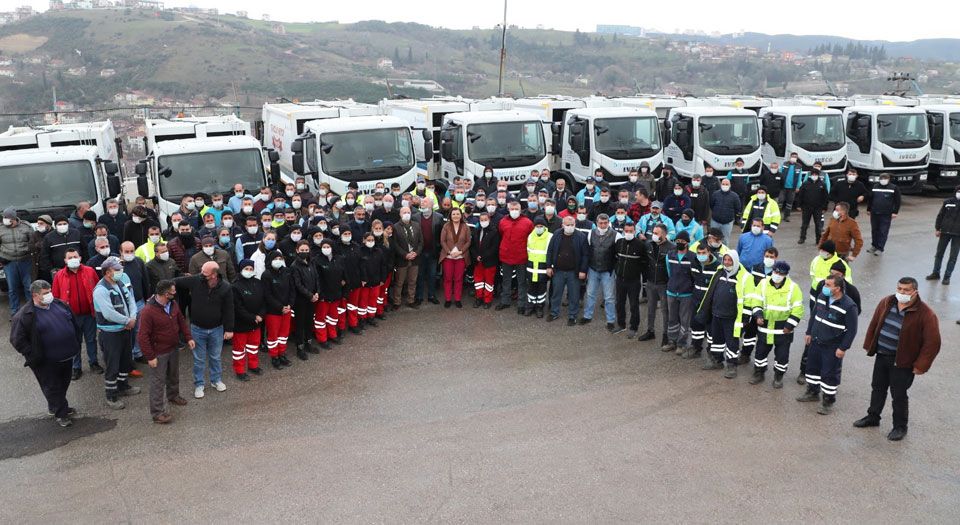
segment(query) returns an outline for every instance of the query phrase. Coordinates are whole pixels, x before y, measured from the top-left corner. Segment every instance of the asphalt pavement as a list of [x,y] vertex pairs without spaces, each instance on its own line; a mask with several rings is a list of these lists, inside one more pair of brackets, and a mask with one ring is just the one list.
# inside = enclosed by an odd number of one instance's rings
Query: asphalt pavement
[[[785,388],[749,384],[748,367],[733,381],[647,343],[607,333],[601,322],[578,328],[516,315],[515,310],[446,309],[434,305],[396,312],[366,334],[283,371],[271,370],[243,385],[231,377],[229,349],[222,355],[228,391],[193,400],[189,355],[181,359],[181,388],[190,404],[173,408],[174,423],[163,427],[150,422],[146,393],[127,400],[127,409],[113,412],[104,404],[102,378],[88,373],[71,387],[69,398],[82,417],[72,429],[60,429],[45,413],[46,406],[33,377],[8,343],[7,321],[0,326],[0,460],[0,523],[23,523],[484,522],[624,522],[769,523],[773,522],[958,523],[960,488],[960,422],[957,341],[960,336],[960,282],[950,287],[921,280],[930,271],[936,242],[931,229],[940,199],[907,196],[884,255],[862,254],[852,267],[867,312],[859,317],[864,330],[878,299],[893,292],[898,278],[907,274],[921,279],[920,294],[940,316],[944,347],[929,373],[917,378],[911,391],[910,433],[902,443],[888,442],[889,404],[880,428],[856,429],[850,425],[867,410],[872,362],[861,349],[863,331],[846,359],[835,412],[827,417],[794,400],[803,388],[793,383],[802,347],[796,340]],[[807,290],[809,261],[817,254],[813,243],[798,246],[799,215],[777,232],[776,243],[794,269],[791,276]],[[861,215],[860,226],[869,241],[869,218]]]

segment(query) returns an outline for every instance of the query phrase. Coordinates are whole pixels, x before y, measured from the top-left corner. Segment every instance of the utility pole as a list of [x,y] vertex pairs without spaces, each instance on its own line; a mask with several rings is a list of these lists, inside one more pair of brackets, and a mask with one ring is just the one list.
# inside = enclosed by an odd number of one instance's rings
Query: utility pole
[[498,96],[503,96],[503,79],[506,54],[505,43],[505,39],[507,28],[507,0],[504,0],[504,14],[502,30],[499,73],[498,88]]

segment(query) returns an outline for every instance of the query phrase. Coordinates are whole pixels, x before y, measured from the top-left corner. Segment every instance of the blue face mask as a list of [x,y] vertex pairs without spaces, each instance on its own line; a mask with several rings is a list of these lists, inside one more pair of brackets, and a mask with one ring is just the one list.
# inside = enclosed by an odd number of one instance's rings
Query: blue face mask
[[219,239],[220,243],[224,245],[228,245],[230,241],[230,237],[228,236],[221,236]]
[[704,263],[702,262],[707,262],[709,258],[709,255],[705,254],[697,254],[697,258],[699,262]]
[[264,239],[264,244],[265,248],[272,250],[275,246],[275,240],[269,239],[265,240]]
[[538,203],[530,201],[532,202],[528,202],[528,209],[532,210],[536,210],[537,208],[537,204]]
[[364,223],[364,219],[355,219],[355,222],[358,224],[362,224]]
[[831,289],[825,286],[824,286],[821,291],[821,292],[824,296],[828,296],[828,297],[832,295],[832,293]]

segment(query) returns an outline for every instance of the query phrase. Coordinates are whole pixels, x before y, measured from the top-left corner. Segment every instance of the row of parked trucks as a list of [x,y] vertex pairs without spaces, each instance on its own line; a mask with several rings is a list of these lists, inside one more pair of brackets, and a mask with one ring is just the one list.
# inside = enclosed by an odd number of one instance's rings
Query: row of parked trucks
[[645,165],[656,175],[669,164],[682,179],[702,173],[708,165],[721,174],[732,169],[738,158],[750,174],[759,174],[764,163],[784,162],[795,152],[806,169],[818,161],[834,180],[852,165],[867,183],[886,171],[905,193],[918,193],[929,187],[948,189],[957,185],[960,166],[960,97],[799,97],[787,99],[744,97],[683,98],[652,95],[615,98],[550,96],[472,100],[456,97],[384,100],[375,105],[350,100],[266,103],[263,107],[262,137],[248,123],[234,116],[147,119],[144,140],[146,156],[135,165],[135,174],[124,174],[121,144],[110,121],[34,127],[11,127],[0,135],[0,208],[12,206],[31,223],[41,214],[69,213],[77,201],[88,200],[99,215],[109,197],[126,201],[138,194],[152,200],[163,217],[178,207],[182,194],[228,192],[235,182],[250,188],[290,181],[302,174],[312,187],[326,182],[334,193],[345,194],[348,184],[357,183],[360,192],[372,192],[376,181],[411,188],[419,176],[445,187],[456,177],[476,178],[489,166],[512,186],[520,186],[532,170],[548,169],[575,189],[598,170],[611,186],[625,182],[629,171]]

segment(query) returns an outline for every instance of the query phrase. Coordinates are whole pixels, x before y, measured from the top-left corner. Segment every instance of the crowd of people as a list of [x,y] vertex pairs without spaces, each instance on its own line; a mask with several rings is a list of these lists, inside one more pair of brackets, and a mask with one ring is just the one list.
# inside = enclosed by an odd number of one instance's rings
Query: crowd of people
[[[851,267],[865,244],[856,219],[862,206],[871,214],[871,254],[881,256],[901,195],[887,174],[868,189],[853,170],[834,184],[815,167],[805,172],[794,155],[784,166],[766,165],[758,180],[707,170],[684,185],[668,165],[653,174],[645,163],[620,186],[608,186],[600,169],[577,192],[547,170],[533,172],[516,193],[489,168],[477,180],[456,177],[447,190],[421,178],[409,191],[379,183],[373,193],[334,195],[325,183],[312,193],[302,177],[282,188],[233,186],[231,194],[182,195],[179,209],[163,218],[141,200],[127,213],[124,203],[109,199],[100,217],[83,201],[70,216],[40,216],[34,228],[19,219],[15,209],[4,210],[0,239],[0,260],[6,269],[12,319],[11,342],[34,372],[57,423],[69,427],[74,410],[65,399],[69,383],[83,377],[81,346],[85,346],[89,372],[103,374],[106,403],[111,409],[124,409],[124,397],[140,394],[138,364],[149,367],[149,411],[156,424],[172,421],[170,405],[187,405],[179,390],[179,351],[188,347],[193,353],[194,398],[204,398],[206,385],[225,392],[220,357],[225,341],[232,346],[232,370],[240,383],[263,373],[259,353],[266,350],[273,368],[280,370],[331,347],[379,325],[391,311],[442,302],[445,308],[464,308],[463,288],[472,289],[473,308],[512,309],[522,316],[559,320],[565,307],[567,325],[587,325],[598,315],[608,331],[641,341],[659,340],[660,347],[733,379],[752,360],[751,384],[761,384],[772,366],[774,388],[783,388],[795,332],[806,322],[798,382],[806,387],[798,402],[819,402],[818,413],[831,414],[840,383],[843,358],[857,335],[862,307]],[[907,391],[915,375],[927,372],[941,345],[936,317],[918,295],[917,280],[906,276],[878,306],[867,329],[865,349],[876,356],[870,410],[855,426],[878,425],[888,389],[892,393],[894,427],[888,438],[902,440],[907,428]],[[781,258],[775,242],[781,222],[789,221],[791,211],[802,212],[799,244],[804,244],[811,221],[819,250],[809,263],[810,289],[805,291],[792,278],[800,267]],[[935,224],[939,241],[933,278],[938,278],[947,246],[951,253],[941,282],[948,285],[960,244],[960,188],[943,204]],[[832,202],[832,219],[824,228],[823,217]],[[641,306],[647,309],[641,333]],[[733,227],[741,232],[733,246]]]

